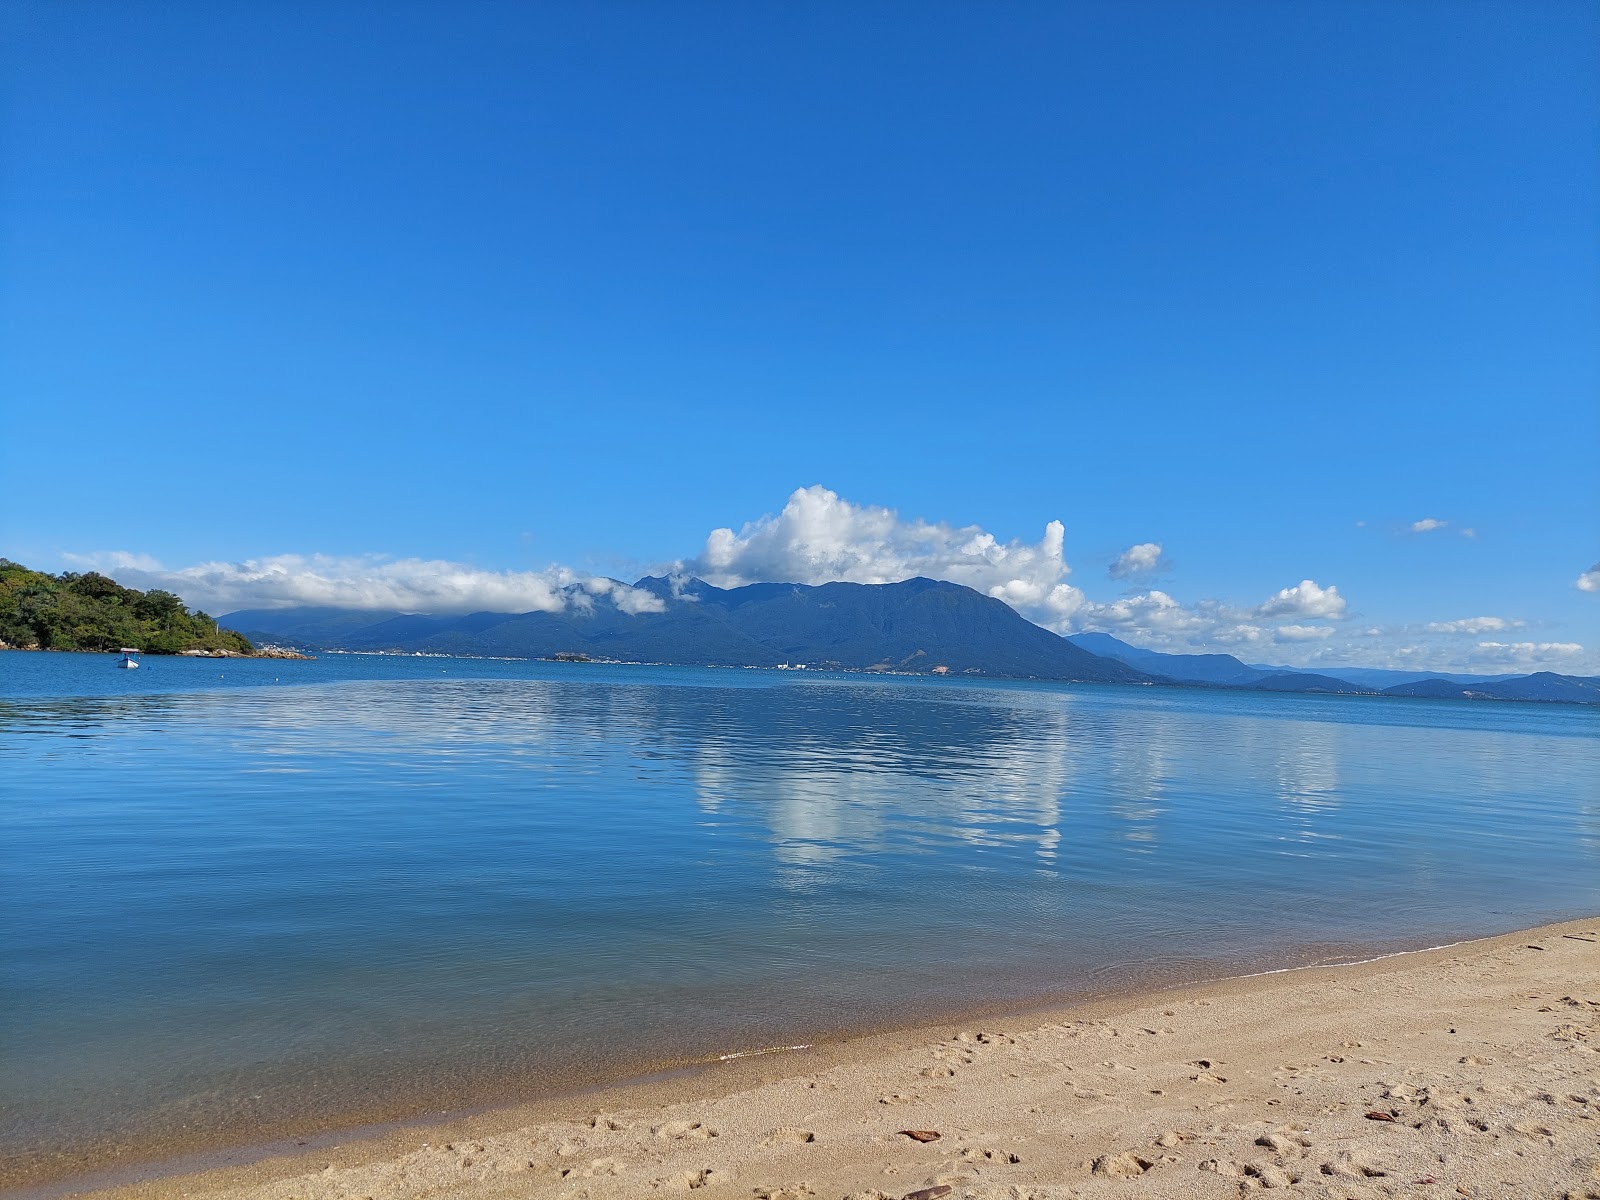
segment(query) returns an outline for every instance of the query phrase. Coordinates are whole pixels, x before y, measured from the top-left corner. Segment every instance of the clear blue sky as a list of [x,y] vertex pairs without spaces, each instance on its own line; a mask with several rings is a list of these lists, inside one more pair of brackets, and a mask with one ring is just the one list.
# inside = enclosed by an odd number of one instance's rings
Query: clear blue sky
[[[778,512],[794,489],[821,483],[849,501],[1034,542],[1059,518],[1073,583],[1100,605],[1156,586],[1184,604],[1252,605],[1305,578],[1348,599],[1337,641],[1358,623],[1390,630],[1469,617],[1501,617],[1520,641],[1582,644],[1563,661],[1600,671],[1600,592],[1574,586],[1600,553],[1600,8],[1591,3],[1065,4],[51,3],[10,5],[4,139],[0,553],[50,570],[108,550],[152,557],[166,569],[287,554],[445,559],[496,572],[563,565],[615,575],[699,554],[710,531]],[[1162,546],[1161,569],[1113,581],[1106,564],[1139,542]]]

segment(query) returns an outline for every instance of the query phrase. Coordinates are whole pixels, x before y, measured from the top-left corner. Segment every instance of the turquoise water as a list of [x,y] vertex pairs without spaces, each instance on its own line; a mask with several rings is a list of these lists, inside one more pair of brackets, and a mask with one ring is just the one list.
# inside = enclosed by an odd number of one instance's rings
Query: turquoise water
[[132,1153],[518,1098],[583,1080],[970,1009],[1413,946],[1600,912],[1600,714],[1585,708],[689,669],[335,656],[311,662],[148,659],[140,672],[115,671],[108,656],[0,653],[0,963],[0,1146],[13,1179],[90,1164],[85,1148]]

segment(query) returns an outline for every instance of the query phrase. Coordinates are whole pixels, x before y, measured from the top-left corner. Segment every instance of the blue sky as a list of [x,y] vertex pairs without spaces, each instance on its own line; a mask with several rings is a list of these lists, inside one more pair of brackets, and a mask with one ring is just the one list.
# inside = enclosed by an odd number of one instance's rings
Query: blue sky
[[[1600,668],[1600,441],[1600,70],[1600,9],[1586,3],[1286,4],[86,4],[13,5],[4,127],[0,554],[47,569],[97,562],[132,583],[164,582],[211,609],[312,598],[358,603],[370,582],[464,605],[544,579],[710,565],[710,531],[734,530],[722,577],[879,577],[925,568],[1010,596],[1028,614],[1062,629],[1100,627],[1164,649],[1214,644],[1252,660]],[[1341,600],[1273,601],[1306,580]],[[1058,567],[1050,555],[1049,521],[1064,526]]]

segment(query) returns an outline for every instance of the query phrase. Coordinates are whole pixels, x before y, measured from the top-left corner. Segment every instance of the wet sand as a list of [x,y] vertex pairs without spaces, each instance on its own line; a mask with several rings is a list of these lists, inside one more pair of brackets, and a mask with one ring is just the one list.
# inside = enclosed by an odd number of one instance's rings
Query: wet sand
[[958,1198],[1230,1197],[1261,1188],[1310,1197],[1600,1197],[1600,918],[1343,967],[1305,969],[1146,994],[982,1023],[922,1029],[735,1061],[713,1070],[625,1086],[262,1159],[249,1165],[159,1177],[93,1193],[115,1199],[306,1200],[672,1196],[858,1200]]

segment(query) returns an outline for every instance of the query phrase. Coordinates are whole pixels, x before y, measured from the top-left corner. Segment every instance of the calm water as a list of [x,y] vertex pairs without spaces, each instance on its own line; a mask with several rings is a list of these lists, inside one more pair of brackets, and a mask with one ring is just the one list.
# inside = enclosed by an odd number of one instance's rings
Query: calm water
[[1600,712],[1571,707],[812,676],[761,672],[342,657],[306,662],[159,660],[125,673],[104,656],[0,653],[0,970],[0,1144],[12,1176],[69,1169],[59,1151],[233,1138],[524,1096],[575,1081],[1000,1003],[1411,946],[1600,912]]

